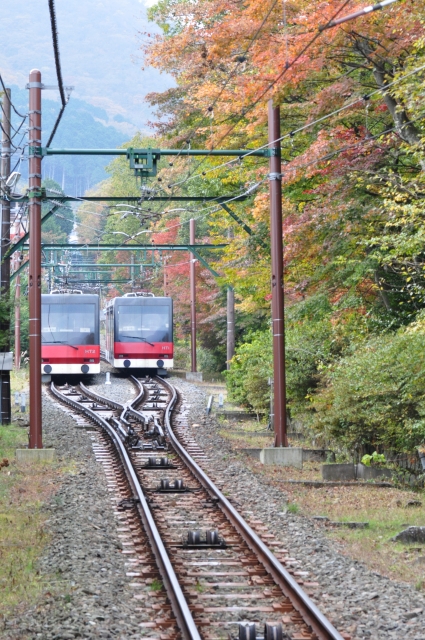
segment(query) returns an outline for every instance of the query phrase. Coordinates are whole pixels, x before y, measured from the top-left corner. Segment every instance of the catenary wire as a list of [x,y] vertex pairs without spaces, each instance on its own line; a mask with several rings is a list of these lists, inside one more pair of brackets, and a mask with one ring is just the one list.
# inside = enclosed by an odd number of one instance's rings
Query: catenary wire
[[388,88],[395,85],[409,77],[425,69],[425,65],[422,65],[398,78],[382,87],[366,95],[362,96],[351,102],[315,120],[289,132],[277,139],[267,143],[254,149],[249,150],[239,158],[230,160],[204,172],[192,175],[191,179],[205,175],[223,168],[230,165],[251,155],[257,151],[267,148],[270,145],[288,138],[293,138],[296,134],[314,126],[319,123],[341,113],[343,111],[350,108],[363,100],[368,100],[373,96],[382,92],[386,92]]
[[48,0],[49,10],[51,25],[51,29],[53,46],[56,72],[62,106],[58,115],[52,131],[47,142],[46,147],[50,147],[63,115],[67,102],[65,95],[61,68],[59,47],[57,25],[54,0]]
[[[11,106],[14,111],[19,117],[27,119],[28,115],[24,115],[18,112],[12,101],[11,102]],[[0,73],[0,82],[2,86],[5,93],[6,93],[7,89],[6,88],[2,77]]]
[[[219,140],[216,145],[212,147],[211,151],[227,137],[245,115],[251,111],[261,99],[274,85],[299,59],[314,43],[321,35],[321,32],[317,32],[314,36],[303,48],[291,62],[287,62],[283,71],[273,82],[266,91],[262,93],[258,99],[248,108],[243,110],[237,121],[232,126]],[[343,4],[333,15],[329,22],[335,19],[344,8],[348,5],[351,0],[345,0]],[[196,172],[209,156],[207,156],[200,161],[195,169]],[[223,124],[228,121],[230,117],[227,117],[217,125]],[[172,186],[182,185],[184,181],[179,181]],[[188,177],[185,181],[192,178],[188,176]]]

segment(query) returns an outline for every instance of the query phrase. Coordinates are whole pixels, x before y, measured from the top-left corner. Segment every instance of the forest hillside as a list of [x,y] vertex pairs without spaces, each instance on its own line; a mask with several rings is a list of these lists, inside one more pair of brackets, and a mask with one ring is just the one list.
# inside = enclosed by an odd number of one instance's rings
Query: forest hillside
[[[361,8],[361,3],[309,2],[260,3],[249,0],[241,6],[228,0],[188,3],[182,0],[162,0],[150,10],[150,17],[163,31],[143,48],[147,63],[174,77],[175,87],[147,96],[158,117],[151,146],[178,148],[256,148],[267,144],[267,100],[281,106],[284,271],[288,413],[309,428],[318,440],[336,442],[346,451],[382,447],[410,452],[425,443],[425,270],[423,197],[425,190],[424,119],[425,32],[420,4],[405,0],[337,27],[319,30],[328,21]],[[227,195],[233,218],[218,205],[152,206],[126,217],[111,210],[102,234],[126,233],[130,243],[137,244],[136,234],[150,224],[152,241],[188,241],[188,218],[197,219],[197,240],[228,244],[226,249],[202,254],[218,274],[217,278],[202,264],[198,264],[200,337],[205,369],[225,369],[226,291],[232,285],[237,299],[237,348],[226,379],[235,400],[267,415],[269,403],[268,379],[271,374],[269,201],[267,160],[248,155],[241,161],[216,158],[162,160],[159,176],[150,186],[159,193],[190,195]],[[171,253],[167,260],[167,290],[176,300],[177,336],[186,345],[189,331],[188,260]],[[126,164],[118,159],[110,165],[112,192],[124,195],[132,179]],[[163,271],[158,271],[157,290],[163,290]],[[243,202],[234,202],[236,195],[250,196]]]

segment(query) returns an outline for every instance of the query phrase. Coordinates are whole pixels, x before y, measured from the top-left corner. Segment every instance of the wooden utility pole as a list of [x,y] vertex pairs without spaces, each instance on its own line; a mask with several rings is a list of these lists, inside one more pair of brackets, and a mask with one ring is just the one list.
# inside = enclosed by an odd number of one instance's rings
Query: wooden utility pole
[[[196,372],[197,370],[196,335],[196,262],[195,255],[191,253],[190,266],[190,304],[191,326],[191,372]],[[196,223],[195,219],[190,219],[190,244],[195,245],[195,239]]]
[[41,156],[35,154],[34,147],[41,147],[41,71],[32,69],[29,76],[29,235],[29,316],[30,382],[30,430],[29,449],[42,449],[41,368],[41,210],[42,206],[41,195]]
[[[5,257],[10,245],[10,200],[8,196],[8,189],[6,182],[10,175],[11,161],[11,89],[6,89],[3,98],[1,118],[2,122],[2,146],[1,169],[1,240],[0,255],[1,265],[0,270],[1,276],[0,295],[7,306],[9,304],[10,286],[10,258]],[[1,367],[0,374],[0,421],[3,425],[11,423],[10,371],[4,368],[5,362],[5,354],[10,352],[10,320],[9,313],[5,313],[5,319],[0,324],[0,329],[2,340],[0,358]]]
[[283,243],[281,172],[280,114],[279,107],[274,108],[272,99],[268,104],[268,132],[269,148],[271,153],[269,163],[270,213],[271,254],[272,272],[271,284],[272,294],[272,316],[274,385],[274,409],[275,447],[288,447],[287,435],[286,402],[285,353],[284,295],[283,280]]

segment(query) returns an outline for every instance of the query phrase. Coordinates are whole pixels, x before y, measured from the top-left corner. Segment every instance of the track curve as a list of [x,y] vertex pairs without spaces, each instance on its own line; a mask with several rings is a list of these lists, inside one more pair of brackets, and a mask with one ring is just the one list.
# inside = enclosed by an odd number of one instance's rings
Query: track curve
[[[259,638],[255,624],[264,624],[264,637],[268,640],[323,640],[343,640],[348,637],[339,633],[196,461],[187,449],[177,427],[173,425],[178,394],[174,386],[161,378],[137,380],[133,375],[130,379],[136,390],[136,396],[127,402],[118,402],[102,396],[83,385],[59,388],[51,383],[51,394],[102,429],[116,450],[128,484],[128,501],[136,509],[150,548],[153,552],[171,606],[170,619],[161,619],[162,628],[174,629],[174,637],[194,640],[220,638],[224,631],[230,638],[239,636],[239,640]],[[151,454],[162,455],[159,460]]]

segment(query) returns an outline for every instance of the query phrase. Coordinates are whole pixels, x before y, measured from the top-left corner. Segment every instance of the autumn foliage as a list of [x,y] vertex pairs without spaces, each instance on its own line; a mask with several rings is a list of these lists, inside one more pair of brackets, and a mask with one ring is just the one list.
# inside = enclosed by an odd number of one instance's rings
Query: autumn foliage
[[[425,259],[423,229],[425,103],[423,93],[425,58],[425,28],[421,3],[404,0],[335,28],[318,30],[332,19],[358,11],[366,3],[350,1],[270,0],[263,3],[253,0],[159,0],[149,16],[163,28],[160,35],[143,34],[145,61],[175,78],[175,87],[147,97],[158,113],[153,126],[156,146],[181,149],[194,148],[214,149],[237,148],[252,149],[267,144],[267,100],[281,106],[283,222],[289,400],[292,413],[305,415],[313,394],[327,393],[332,386],[331,370],[369,342],[413,323],[425,305]],[[187,242],[189,217],[198,218],[198,240],[227,243],[225,250],[203,254],[221,276],[215,279],[199,265],[201,340],[224,366],[225,286],[232,285],[236,291],[238,344],[263,344],[268,340],[270,306],[269,203],[266,159],[248,157],[238,162],[210,156],[202,160],[179,156],[171,163],[162,162],[160,174],[162,193],[170,195],[229,195],[229,207],[237,214],[238,222],[220,207],[191,206],[175,217],[168,202],[154,226],[155,238],[168,237]],[[179,331],[187,335],[187,265],[178,265],[181,256],[170,256],[166,268],[176,265],[168,285],[179,310]],[[270,363],[267,348],[261,368],[265,376]],[[230,199],[241,193],[251,197],[239,203]],[[250,404],[249,394],[239,390],[241,399]],[[326,410],[318,403],[314,412]],[[251,380],[245,389],[256,388]]]

